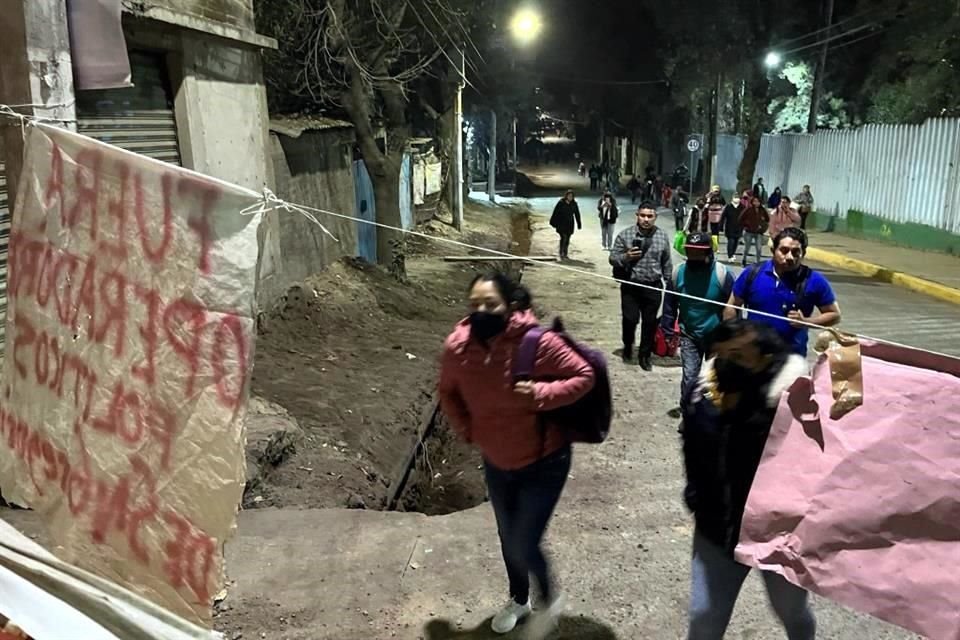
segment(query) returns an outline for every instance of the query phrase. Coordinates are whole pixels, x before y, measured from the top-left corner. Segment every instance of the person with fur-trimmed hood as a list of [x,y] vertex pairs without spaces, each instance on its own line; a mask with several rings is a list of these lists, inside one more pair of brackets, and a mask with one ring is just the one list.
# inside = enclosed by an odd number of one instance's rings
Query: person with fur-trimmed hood
[[[776,331],[768,325],[737,319],[725,322],[715,329],[708,339],[708,360],[702,371],[700,380],[685,399],[682,432],[684,461],[687,481],[684,498],[695,519],[688,640],[722,640],[741,588],[750,568],[735,562],[733,553],[738,541],[746,504],[782,394],[801,376],[807,375],[808,369],[804,358],[793,353]],[[815,638],[816,623],[808,601],[808,593],[773,572],[762,572],[771,605],[792,640],[811,640]]]

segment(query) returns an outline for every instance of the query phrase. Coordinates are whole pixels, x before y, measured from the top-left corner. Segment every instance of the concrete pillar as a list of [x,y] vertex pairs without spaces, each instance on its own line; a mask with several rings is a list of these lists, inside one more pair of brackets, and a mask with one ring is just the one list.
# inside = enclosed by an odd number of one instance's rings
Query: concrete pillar
[[[0,0],[0,105],[29,105],[15,108],[20,113],[57,120],[75,130],[75,113],[72,62],[69,39],[66,4],[65,0]],[[7,181],[9,208],[14,211],[23,156],[23,140],[20,126],[13,119],[0,117],[0,128]]]

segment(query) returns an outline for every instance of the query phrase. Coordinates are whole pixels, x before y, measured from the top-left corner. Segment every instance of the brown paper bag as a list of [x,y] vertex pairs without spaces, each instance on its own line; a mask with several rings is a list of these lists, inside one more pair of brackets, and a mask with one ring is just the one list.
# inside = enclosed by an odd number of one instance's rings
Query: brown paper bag
[[836,420],[863,404],[863,389],[862,366],[860,344],[857,338],[831,329],[820,334],[814,347],[817,352],[828,357],[834,402],[830,411],[831,418]]

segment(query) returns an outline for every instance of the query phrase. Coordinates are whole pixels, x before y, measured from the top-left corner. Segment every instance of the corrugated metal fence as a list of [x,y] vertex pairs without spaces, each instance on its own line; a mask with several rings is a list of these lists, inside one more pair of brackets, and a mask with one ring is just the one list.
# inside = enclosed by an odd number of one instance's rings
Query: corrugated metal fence
[[871,125],[855,130],[825,131],[814,134],[766,135],[763,139],[756,175],[764,178],[769,190],[781,185],[785,194],[793,196],[806,184],[810,184],[817,201],[817,209],[832,211],[837,208],[842,216],[852,209],[893,221],[918,223],[960,234],[960,119],[932,119],[921,125]]

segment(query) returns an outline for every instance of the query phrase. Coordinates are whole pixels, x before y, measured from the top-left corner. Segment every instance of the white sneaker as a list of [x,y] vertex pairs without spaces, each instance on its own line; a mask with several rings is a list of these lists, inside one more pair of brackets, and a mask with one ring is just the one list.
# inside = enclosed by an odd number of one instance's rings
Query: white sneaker
[[494,632],[498,634],[505,634],[514,630],[519,621],[529,616],[532,612],[532,608],[529,602],[522,604],[516,603],[512,598],[495,616],[492,621],[491,627]]
[[558,595],[547,609],[538,612],[532,616],[527,626],[525,636],[526,640],[543,640],[559,626],[559,618],[566,608],[566,598],[562,595]]

